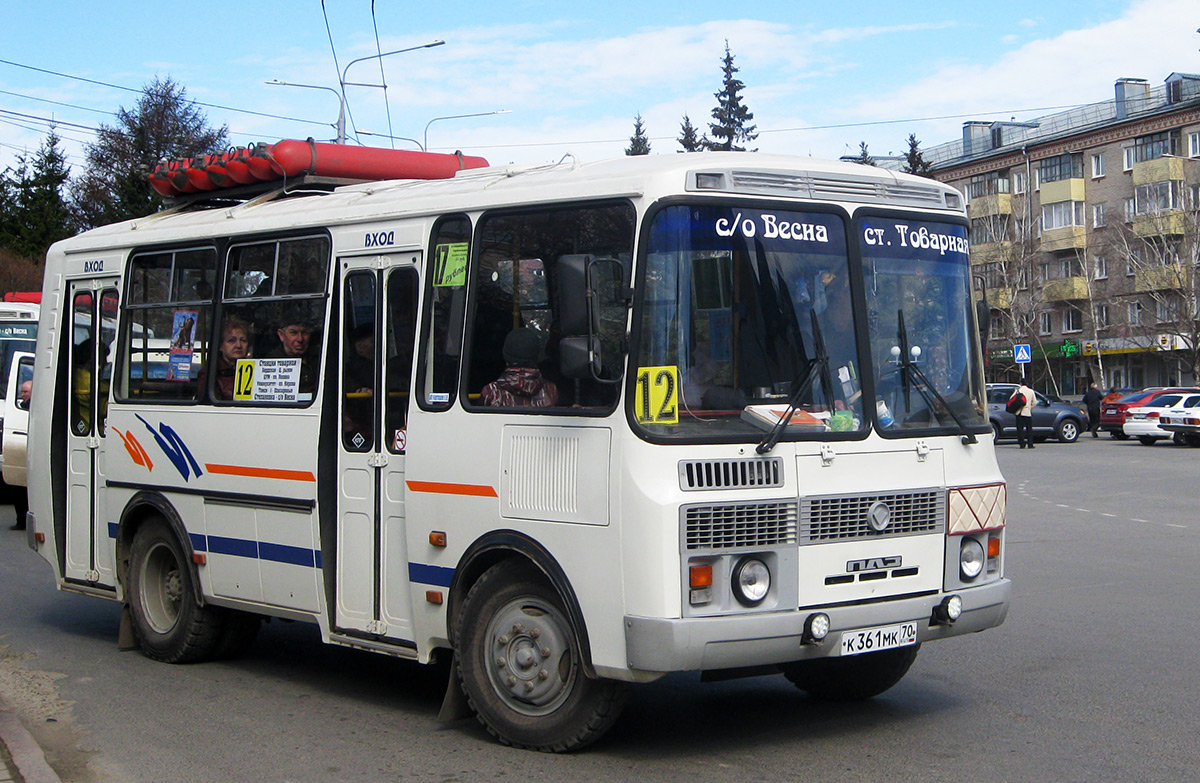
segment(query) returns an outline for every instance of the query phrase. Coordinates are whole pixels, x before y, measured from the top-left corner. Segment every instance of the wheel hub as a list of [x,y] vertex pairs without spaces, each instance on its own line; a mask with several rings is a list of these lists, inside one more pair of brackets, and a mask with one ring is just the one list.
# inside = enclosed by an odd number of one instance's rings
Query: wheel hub
[[491,660],[488,669],[489,678],[495,691],[509,707],[528,715],[541,715],[553,711],[569,693],[576,675],[571,648],[571,639],[565,622],[551,606],[526,599],[512,602],[499,611],[489,624],[487,637],[490,641]]

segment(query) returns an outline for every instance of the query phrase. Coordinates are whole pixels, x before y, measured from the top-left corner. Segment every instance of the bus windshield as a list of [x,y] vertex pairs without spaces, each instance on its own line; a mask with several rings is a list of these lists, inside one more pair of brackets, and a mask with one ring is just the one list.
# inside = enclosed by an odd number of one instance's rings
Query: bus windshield
[[876,394],[872,409],[881,430],[886,434],[934,428],[980,427],[986,425],[982,371],[976,339],[965,227],[961,225],[884,217],[859,218],[856,232],[861,244],[867,323]]
[[651,225],[644,276],[639,345],[632,398],[635,419],[648,435],[663,437],[734,439],[760,439],[771,423],[769,414],[781,415],[792,402],[798,407],[788,434],[823,434],[830,431],[851,432],[866,427],[861,390],[861,365],[856,344],[845,227],[837,213],[708,205],[670,206],[656,214]]
[[[784,439],[855,437],[875,424],[884,434],[969,428],[984,424],[981,369],[973,329],[965,231],[962,226],[893,218],[860,219],[855,230],[861,252],[865,298],[852,297],[851,246],[839,213],[713,205],[680,205],[658,211],[649,227],[637,356],[633,370],[632,417],[649,437],[726,441],[758,440],[795,405]],[[898,361],[902,345],[912,361]]]

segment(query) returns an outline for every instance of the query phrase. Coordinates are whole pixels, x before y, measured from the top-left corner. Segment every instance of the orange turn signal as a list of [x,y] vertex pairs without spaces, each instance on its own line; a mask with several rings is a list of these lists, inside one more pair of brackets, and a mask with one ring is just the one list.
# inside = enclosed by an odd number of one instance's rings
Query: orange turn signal
[[990,558],[995,558],[1000,555],[1001,547],[1000,537],[991,536],[988,540],[987,555]]
[[691,589],[697,589],[711,587],[713,583],[713,570],[711,564],[703,564],[699,565],[692,565],[689,569],[689,581]]
[[443,548],[447,546],[447,540],[446,533],[442,531],[431,531],[429,534],[429,543],[433,546]]
[[428,603],[439,605],[443,603],[443,594],[441,591],[431,590],[426,590],[426,599]]
[[206,553],[193,553],[192,558],[193,562],[198,565],[206,565]]

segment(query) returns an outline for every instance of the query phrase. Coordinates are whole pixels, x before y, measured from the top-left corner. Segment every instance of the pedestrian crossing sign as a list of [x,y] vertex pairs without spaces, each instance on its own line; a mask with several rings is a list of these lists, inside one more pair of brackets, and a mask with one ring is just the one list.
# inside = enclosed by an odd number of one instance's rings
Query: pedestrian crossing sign
[[1014,355],[1016,363],[1029,363],[1031,360],[1030,344],[1014,344]]

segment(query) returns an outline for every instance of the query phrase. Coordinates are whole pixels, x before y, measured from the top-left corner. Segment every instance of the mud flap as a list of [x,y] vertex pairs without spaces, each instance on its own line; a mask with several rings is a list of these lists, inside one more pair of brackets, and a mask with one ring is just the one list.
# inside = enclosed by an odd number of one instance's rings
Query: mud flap
[[472,712],[460,681],[457,654],[453,655],[450,666],[447,687],[437,719],[439,722],[448,723],[472,717]]
[[117,642],[119,651],[126,651],[138,649],[139,645],[134,631],[131,611],[128,604],[123,604],[119,626],[118,638]]

